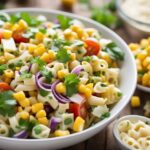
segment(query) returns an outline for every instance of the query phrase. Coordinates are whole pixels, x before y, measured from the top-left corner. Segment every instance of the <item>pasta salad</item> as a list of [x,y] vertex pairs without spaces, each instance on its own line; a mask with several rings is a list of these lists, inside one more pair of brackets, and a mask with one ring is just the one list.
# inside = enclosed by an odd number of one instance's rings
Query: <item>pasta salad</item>
[[129,147],[134,150],[149,150],[150,148],[150,122],[144,122],[140,120],[136,121],[124,120],[119,123],[118,128],[120,135],[121,140]]
[[119,61],[123,61],[124,57],[124,53],[112,40],[103,38],[96,29],[86,27],[79,20],[73,19],[60,15],[53,21],[48,21],[46,17],[41,15],[35,17],[23,12],[11,15],[0,13],[0,136],[16,138],[47,138],[65,136],[77,132],[79,132],[110,116],[110,107],[121,99],[122,93],[119,88]]

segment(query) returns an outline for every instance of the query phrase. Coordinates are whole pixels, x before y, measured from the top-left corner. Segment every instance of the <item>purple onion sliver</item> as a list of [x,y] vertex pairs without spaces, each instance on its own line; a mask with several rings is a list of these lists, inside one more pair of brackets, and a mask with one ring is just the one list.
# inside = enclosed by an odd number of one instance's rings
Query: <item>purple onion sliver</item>
[[32,64],[30,64],[28,70],[28,72],[30,72],[32,67]]
[[80,65],[78,66],[77,66],[70,72],[78,75],[79,75],[82,70],[83,72],[84,68]]
[[51,89],[51,84],[49,84],[42,82],[44,83],[41,83],[43,87],[48,88],[46,89]]
[[50,125],[49,126],[52,132],[54,132],[55,131],[57,126],[61,121],[61,119],[60,118],[52,117],[50,121]]
[[24,139],[28,137],[29,133],[25,130],[24,130],[22,131],[21,131],[18,133],[14,135],[13,134],[13,138],[20,138]]

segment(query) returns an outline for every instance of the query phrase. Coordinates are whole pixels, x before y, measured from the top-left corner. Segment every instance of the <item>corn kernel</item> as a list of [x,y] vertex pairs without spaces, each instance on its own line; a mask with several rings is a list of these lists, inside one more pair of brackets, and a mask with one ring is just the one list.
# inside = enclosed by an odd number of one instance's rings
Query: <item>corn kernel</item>
[[142,85],[147,86],[147,84],[150,78],[149,77],[148,73],[145,73],[142,78]]
[[[25,107],[24,111],[29,112],[30,112],[32,108],[30,107],[32,106],[29,106]],[[30,101],[30,99],[28,100]],[[32,102],[30,102],[30,103],[31,103]]]
[[4,76],[9,78],[13,78],[14,76],[14,72],[10,69],[8,69],[4,71]]
[[14,92],[13,96],[18,102],[23,100],[27,97],[25,97],[25,93],[22,91],[19,92],[15,93]]
[[88,87],[85,86],[87,85],[81,84],[78,86],[78,90],[80,94],[81,93],[85,95],[86,97],[90,97],[92,94],[92,90]]
[[43,118],[38,118],[39,123],[40,123],[47,126],[49,122],[47,118],[45,117],[41,117]]
[[139,48],[139,44],[135,43],[131,43],[130,45],[129,43],[129,48],[133,51],[138,49]]
[[131,101],[131,106],[134,107],[139,107],[140,105],[140,97],[136,96],[132,96]]
[[44,109],[43,103],[37,103],[33,105],[32,106],[32,111],[33,113],[37,113],[39,111]]
[[76,60],[76,54],[75,53],[71,53],[70,56],[71,56],[71,60]]
[[41,110],[37,112],[36,115],[37,118],[41,118],[46,117],[46,113],[45,110]]
[[141,47],[145,48],[145,47],[149,46],[149,43],[147,39],[142,39],[140,43]]
[[3,38],[6,39],[8,39],[12,37],[12,31],[8,30],[4,30],[3,34]]
[[80,117],[77,117],[75,120],[74,124],[73,125],[73,129],[75,132],[79,132],[83,130],[84,128],[85,120]]
[[89,83],[85,86],[88,88],[92,91],[93,91],[93,83]]
[[44,34],[40,32],[37,32],[35,35],[35,39],[40,42],[42,42],[43,38],[44,38]]
[[18,71],[20,70],[20,67],[16,67],[15,70]]
[[69,71],[68,73],[68,69],[62,69],[64,70],[59,70],[57,73],[57,75],[59,79],[63,79],[67,74],[68,76]]
[[12,31],[16,31],[19,30],[19,25],[18,24],[14,24],[12,27]]
[[143,62],[143,66],[146,67],[150,64],[150,57],[149,56],[145,58]]
[[34,56],[41,56],[46,50],[44,45],[43,44],[39,44],[35,50],[34,51]]
[[22,111],[20,114],[20,118],[21,118],[25,120],[29,119],[29,113],[25,111]]
[[150,57],[150,47],[149,45],[146,49],[146,51]]
[[92,91],[88,88],[86,88],[85,91],[85,93],[83,93],[87,98],[91,96],[92,95]]
[[102,52],[100,56],[101,56],[101,58],[105,60],[105,62],[106,60],[108,64],[111,64],[112,63],[112,59],[110,57],[108,53],[104,52]]
[[23,107],[25,108],[26,107],[30,106],[30,102],[29,99],[26,98],[26,99],[19,101],[19,104]]
[[64,84],[62,83],[60,83],[56,85],[56,90],[58,93],[65,94],[66,92],[66,88]]
[[8,22],[6,22],[3,26],[4,29],[12,30],[11,29],[13,25],[14,24],[12,24]]
[[44,52],[40,58],[41,60],[47,63],[50,62],[50,55],[49,54],[45,52],[45,54]]
[[147,57],[148,53],[145,51],[143,51],[137,54],[137,59],[140,59],[142,61]]
[[18,30],[26,30],[28,26],[26,22],[22,19],[21,20],[20,19],[18,23],[19,27]]
[[23,110],[23,109],[20,105],[18,108],[18,112],[22,112]]
[[51,61],[54,60],[56,56],[55,57],[55,52],[51,50],[48,51],[50,58]]
[[66,136],[70,134],[71,133],[67,130],[57,130],[54,132],[54,136],[58,137],[62,136]]
[[2,64],[6,63],[7,60],[6,60],[5,56],[0,56],[0,64]]
[[35,50],[37,46],[33,44],[30,44],[28,48],[29,53],[32,53],[30,54],[34,53],[34,49]]

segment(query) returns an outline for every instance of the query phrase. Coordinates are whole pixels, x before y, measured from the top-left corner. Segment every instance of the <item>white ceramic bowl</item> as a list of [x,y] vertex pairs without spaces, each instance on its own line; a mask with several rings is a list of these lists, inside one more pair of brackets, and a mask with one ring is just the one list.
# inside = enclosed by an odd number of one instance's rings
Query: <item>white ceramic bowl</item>
[[137,84],[137,87],[138,89],[148,93],[150,93],[150,87],[142,86],[144,85]]
[[121,149],[122,150],[131,150],[131,148],[130,148],[125,144],[123,142],[120,138],[119,132],[118,129],[118,125],[121,121],[126,120],[135,121],[135,122],[139,120],[146,122],[150,122],[150,119],[149,118],[137,115],[128,115],[126,116],[125,116],[116,121],[113,128],[113,134],[118,144]]
[[124,95],[120,101],[116,104],[115,105],[111,111],[111,116],[108,118],[81,132],[69,135],[70,136],[52,138],[46,139],[19,139],[0,137],[0,148],[20,150],[27,149],[31,150],[36,149],[36,150],[55,149],[67,147],[76,144],[85,140],[91,137],[100,131],[104,128],[119,114],[129,101],[130,98],[133,93],[136,86],[137,76],[135,62],[133,56],[125,42],[116,34],[112,31],[104,26],[97,23],[89,19],[63,12],[58,11],[41,9],[36,8],[26,8],[22,9],[14,9],[4,10],[0,12],[6,12],[10,14],[20,12],[27,12],[33,15],[44,15],[50,20],[54,20],[58,14],[61,14],[69,17],[78,19],[82,21],[85,25],[89,27],[93,27],[99,30],[100,33],[105,37],[112,40],[117,43],[118,46],[123,50],[125,54],[125,58],[124,63],[123,61],[121,65],[120,80],[120,88]]

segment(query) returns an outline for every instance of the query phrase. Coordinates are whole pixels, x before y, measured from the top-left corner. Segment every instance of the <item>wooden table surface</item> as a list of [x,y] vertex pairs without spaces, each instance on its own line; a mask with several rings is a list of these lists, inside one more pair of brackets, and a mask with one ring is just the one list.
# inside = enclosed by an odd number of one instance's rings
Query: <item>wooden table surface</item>
[[[69,147],[63,150],[92,150],[90,149],[97,150],[119,150],[119,149],[113,137],[112,133],[112,129],[113,123],[112,123],[102,131],[93,137],[84,142],[78,144],[71,147]],[[27,7],[33,7],[53,9],[63,10],[60,4],[60,0],[26,0],[29,2],[21,4],[17,4],[16,5],[15,0],[11,0],[7,2],[6,7],[7,8]],[[150,100],[150,94],[148,94],[138,90],[136,90],[134,94],[135,95],[137,95],[141,97],[141,104],[140,108],[131,108],[129,103],[119,115],[119,117],[130,114],[134,114],[143,115],[143,107],[146,101],[146,100]],[[116,31],[115,32],[121,36],[127,43],[132,42],[138,42],[142,37],[146,37],[148,35],[144,35],[138,32],[132,28],[130,27],[125,26],[120,29]],[[89,12],[86,7],[82,5],[76,4],[72,12],[78,14],[88,17],[90,13]],[[108,0],[91,0],[93,6],[97,6],[103,4],[104,1],[110,1]],[[22,1],[24,0],[19,0]]]

